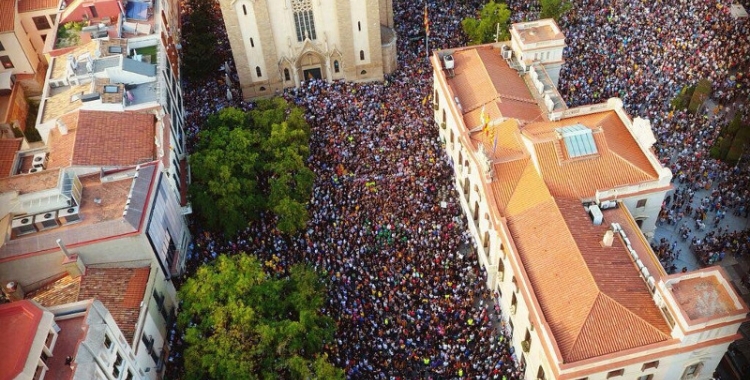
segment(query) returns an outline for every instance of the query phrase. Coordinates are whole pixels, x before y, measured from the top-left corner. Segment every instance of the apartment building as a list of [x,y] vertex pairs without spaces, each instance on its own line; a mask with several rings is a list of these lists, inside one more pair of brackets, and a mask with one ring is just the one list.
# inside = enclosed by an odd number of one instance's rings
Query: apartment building
[[528,379],[670,379],[709,379],[730,343],[739,338],[738,328],[747,318],[748,309],[721,268],[713,267],[689,273],[666,274],[648,243],[664,196],[671,188],[672,172],[660,164],[651,148],[655,140],[649,121],[626,114],[621,100],[614,98],[599,104],[569,108],[557,91],[557,74],[563,62],[564,36],[552,19],[512,25],[511,41],[437,51],[430,57],[434,70],[434,121],[454,168],[456,185],[481,264],[488,273],[487,286],[496,293],[518,357]]

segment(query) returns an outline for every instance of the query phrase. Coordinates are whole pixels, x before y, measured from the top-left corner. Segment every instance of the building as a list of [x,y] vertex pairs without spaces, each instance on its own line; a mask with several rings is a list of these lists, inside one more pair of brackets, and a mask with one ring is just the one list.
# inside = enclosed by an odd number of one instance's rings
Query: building
[[47,12],[54,14],[54,7],[50,10],[48,2],[25,1],[9,0],[0,0],[0,72],[11,72],[16,80],[23,85],[24,89],[28,96],[37,96],[44,82],[44,73],[46,69],[43,60],[32,42],[40,35],[36,29],[27,33],[27,21],[37,19],[42,27],[43,19],[48,23],[51,21]]
[[[141,304],[147,287],[149,270],[129,269],[98,270],[85,276],[83,281],[64,278],[55,282],[33,294],[26,294],[27,298],[8,303],[0,304],[0,334],[13,343],[1,346],[4,359],[0,364],[0,378],[5,379],[139,379],[148,379],[153,368],[142,366],[130,346],[133,340],[133,328],[149,319],[147,314],[140,315]],[[122,281],[113,284],[113,280]]]
[[385,74],[393,72],[396,68],[396,36],[393,26],[393,15],[392,2],[384,0],[365,0],[361,1],[331,0],[239,1],[221,0],[220,3],[244,99],[275,95],[285,88],[296,87],[305,80],[312,78],[328,80],[367,81],[383,80]]
[[730,343],[739,338],[738,329],[747,318],[748,309],[721,268],[712,268],[667,276],[645,237],[652,232],[666,192],[671,189],[672,173],[661,165],[651,148],[655,140],[648,121],[628,116],[619,99],[569,109],[556,90],[565,39],[552,19],[513,25],[509,42],[438,51],[433,52],[435,125],[453,163],[456,185],[482,267],[487,271],[487,286],[496,293],[527,379],[709,379]]
[[9,177],[0,181],[1,226],[9,232],[0,236],[0,283],[5,284],[12,282],[46,306],[57,305],[60,300],[71,302],[92,298],[99,299],[109,308],[142,367],[161,367],[167,355],[167,329],[173,319],[177,303],[176,291],[170,277],[180,274],[184,268],[186,255],[183,251],[189,242],[189,232],[181,222],[178,201],[172,194],[159,160],[129,168],[78,175],[73,168],[49,168],[34,173]]

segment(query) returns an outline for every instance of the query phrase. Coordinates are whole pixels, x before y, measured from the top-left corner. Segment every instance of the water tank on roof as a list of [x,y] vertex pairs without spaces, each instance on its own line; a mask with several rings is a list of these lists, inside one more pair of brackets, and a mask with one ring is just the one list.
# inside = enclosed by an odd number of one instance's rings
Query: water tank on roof
[[453,56],[450,54],[443,56],[444,68],[448,70],[453,69],[454,69],[455,65],[455,62]]

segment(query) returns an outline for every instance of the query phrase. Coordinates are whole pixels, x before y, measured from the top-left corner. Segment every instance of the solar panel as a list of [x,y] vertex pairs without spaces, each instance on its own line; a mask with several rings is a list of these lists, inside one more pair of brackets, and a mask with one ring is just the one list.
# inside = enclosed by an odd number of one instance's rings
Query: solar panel
[[569,158],[574,158],[598,153],[592,133],[592,130],[587,127],[580,124],[558,128],[557,131],[561,136],[564,141],[567,153]]

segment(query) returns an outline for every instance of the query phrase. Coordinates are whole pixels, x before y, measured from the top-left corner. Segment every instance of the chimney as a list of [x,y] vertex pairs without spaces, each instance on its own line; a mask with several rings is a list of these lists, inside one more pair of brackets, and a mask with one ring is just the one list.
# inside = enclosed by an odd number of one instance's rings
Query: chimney
[[79,255],[75,254],[71,254],[67,249],[61,239],[57,239],[57,244],[61,249],[65,256],[65,259],[63,260],[62,265],[71,277],[77,278],[85,274],[86,270],[85,265]]
[[68,129],[66,125],[62,120],[58,119],[56,122],[58,129],[61,135],[67,135],[68,133]]
[[602,241],[602,245],[606,247],[610,247],[612,246],[614,234],[612,230],[607,230],[604,235]]

